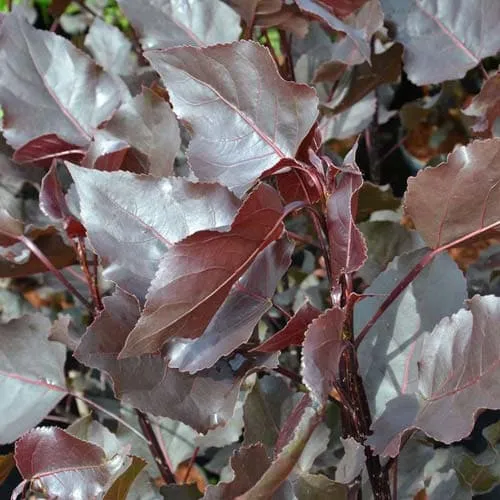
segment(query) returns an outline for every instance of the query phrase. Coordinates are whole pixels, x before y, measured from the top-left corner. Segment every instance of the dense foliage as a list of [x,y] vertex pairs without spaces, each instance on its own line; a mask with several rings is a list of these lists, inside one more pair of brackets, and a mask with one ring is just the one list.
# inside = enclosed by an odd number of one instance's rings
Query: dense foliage
[[498,286],[500,206],[500,1],[494,0],[168,0],[68,1],[3,2],[0,23],[0,100],[3,136],[0,153],[0,444],[0,482],[13,498],[102,499],[377,499],[464,499],[493,490],[500,482],[500,422],[493,410],[500,410],[500,290]]

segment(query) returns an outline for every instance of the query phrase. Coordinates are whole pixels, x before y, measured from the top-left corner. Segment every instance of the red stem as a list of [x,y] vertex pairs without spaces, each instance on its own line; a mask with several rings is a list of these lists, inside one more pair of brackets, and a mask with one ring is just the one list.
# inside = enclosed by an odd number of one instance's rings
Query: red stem
[[140,410],[136,410],[140,426],[142,431],[149,442],[150,451],[154,457],[160,473],[166,484],[175,484],[176,482],[174,473],[169,467],[167,458],[163,452],[159,442],[157,436],[147,415]]
[[199,451],[199,447],[196,447],[194,450],[189,462],[183,481],[183,484],[185,484],[189,478],[189,476],[193,467],[195,461]]
[[94,259],[94,273],[91,272],[88,263],[85,241],[83,237],[79,237],[76,247],[81,266],[87,281],[88,288],[92,298],[94,307],[96,313],[104,309],[98,288],[97,275],[97,268],[95,258]]

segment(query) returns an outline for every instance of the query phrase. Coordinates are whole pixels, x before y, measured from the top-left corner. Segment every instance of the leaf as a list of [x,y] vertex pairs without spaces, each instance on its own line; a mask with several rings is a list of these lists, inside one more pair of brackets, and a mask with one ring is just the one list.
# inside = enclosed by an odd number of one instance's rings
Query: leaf
[[500,72],[498,72],[485,81],[479,94],[475,96],[467,107],[463,111],[465,115],[476,117],[477,121],[472,128],[474,132],[483,132],[488,131],[490,134],[498,136],[493,129],[497,126],[497,119],[500,114]]
[[107,71],[119,75],[129,75],[134,73],[137,64],[132,55],[132,44],[120,29],[105,22],[96,16],[85,38],[84,45],[91,53],[98,64]]
[[345,439],[341,437],[340,440],[344,448],[344,455],[337,466],[335,474],[335,482],[343,484],[350,484],[361,474],[365,461],[365,457],[364,446],[351,437]]
[[281,7],[278,11],[257,13],[254,20],[254,26],[264,30],[264,29],[275,28],[288,32],[295,37],[302,38],[308,33],[308,20],[304,18],[304,17],[296,5],[292,3],[281,2]]
[[233,500],[254,486],[269,466],[270,462],[267,456],[265,448],[259,443],[247,447],[243,446],[232,455],[231,460],[231,466],[234,472],[234,479],[228,483],[221,483],[216,486],[208,486],[204,496],[204,500]]
[[121,500],[127,498],[132,486],[133,486],[134,482],[146,465],[145,461],[137,457],[133,456],[131,465],[115,480],[104,496],[104,500]]
[[229,0],[229,4],[235,9],[248,26],[253,26],[257,16],[260,16],[272,14],[279,12],[282,6],[282,0]]
[[40,422],[65,395],[65,378],[63,369],[67,350],[63,345],[47,340],[51,322],[41,314],[25,316],[0,325],[0,388],[2,396],[0,400],[0,410],[3,416],[0,427],[0,443],[10,443]]
[[360,269],[367,258],[366,245],[363,237],[355,222],[355,216],[357,209],[357,194],[363,183],[362,175],[356,163],[357,142],[346,156],[342,167],[338,168],[338,172],[333,181],[334,185],[329,188],[330,192],[326,201],[327,207],[327,222],[332,274],[337,283],[332,283],[332,286],[338,286],[338,280],[344,274],[352,273]]
[[[295,427],[293,437],[279,453],[274,460],[256,483],[242,495],[237,499],[242,500],[250,500],[254,498],[277,498],[279,489],[287,486],[286,481],[290,474],[294,474],[294,469],[300,470],[300,461],[306,453],[306,449],[311,439],[317,441],[313,436],[319,425],[323,417],[308,405],[302,415],[300,420]],[[320,452],[326,448],[325,439],[325,435],[321,436],[324,446],[319,451],[316,445],[314,442],[312,448]],[[310,402],[310,399],[306,396],[304,399]]]
[[[70,266],[76,263],[77,261],[74,249],[66,245],[66,244],[59,234],[45,234],[37,238],[35,243],[55,268],[60,269]],[[6,260],[0,259],[0,278],[11,278],[28,276],[42,272],[46,272],[47,268],[34,254],[30,254],[28,260],[19,264]]]
[[220,361],[211,369],[198,372],[195,377],[167,367],[167,361],[160,355],[147,355],[119,360],[117,357],[130,331],[136,323],[140,313],[139,305],[136,299],[118,288],[114,295],[103,299],[104,309],[87,330],[74,356],[84,364],[107,372],[113,380],[114,392],[122,401],[146,412],[178,420],[192,427],[200,433],[227,423],[233,414],[241,383],[247,374],[258,369],[274,367],[277,363],[277,356],[261,356],[249,361],[241,355]]
[[434,168],[422,169],[415,178],[409,178],[408,189],[404,199],[405,213],[410,216],[416,228],[420,233],[428,246],[437,248],[496,223],[500,223],[500,205],[497,201],[500,188],[500,139],[491,139],[483,141],[475,141],[466,146],[458,146],[448,157],[447,161]]
[[325,23],[333,30],[345,33],[351,44],[359,56],[359,62],[368,61],[370,60],[370,46],[369,42],[370,38],[367,33],[360,29],[353,27],[337,18],[328,8],[321,5],[313,0],[295,0],[300,9]]
[[[447,444],[463,439],[472,431],[477,413],[482,409],[499,409],[499,397],[496,381],[498,377],[498,342],[497,327],[500,314],[500,299],[493,296],[476,296],[468,302],[468,309],[463,309],[450,317],[446,317],[429,333],[425,335],[419,362],[418,392],[397,397],[390,402],[381,418],[373,426],[373,434],[367,441],[379,453],[394,457],[398,452],[404,433],[408,430],[418,428],[434,439]],[[393,415],[400,415],[396,420]],[[441,425],[446,418],[446,425]]]
[[333,10],[335,15],[342,18],[348,16],[354,12],[367,2],[367,0],[316,0],[318,3],[323,4],[327,7]]
[[333,308],[326,311],[311,323],[305,335],[303,350],[302,370],[304,383],[309,389],[315,399],[322,403],[326,401],[330,392],[339,381],[339,365],[341,356],[345,348],[345,344],[342,337],[345,314],[343,310],[338,308]]
[[249,267],[257,254],[273,241],[279,238],[283,232],[282,215],[282,206],[275,190],[264,184],[260,184],[247,198],[236,216],[230,230],[226,232],[208,231],[201,231],[176,244],[163,256],[158,270],[149,288],[143,312],[137,324],[131,332],[120,355],[122,358],[158,351],[170,338],[197,338],[204,332],[217,310],[226,298],[232,286]]
[[263,445],[266,449],[268,457],[271,457],[280,434],[280,430],[284,421],[287,410],[291,410],[293,392],[281,378],[270,376],[265,376],[257,380],[254,386],[246,398],[244,406],[244,436],[243,445],[247,446],[259,443]]
[[231,223],[239,206],[238,200],[226,189],[221,186],[190,182],[181,178],[167,178],[157,179],[125,172],[99,172],[73,166],[69,166],[80,199],[81,217],[93,247],[104,262],[115,265],[106,273],[107,277],[142,299],[157,269],[160,259],[170,246],[191,234],[204,229],[223,229]]
[[313,306],[307,301],[299,308],[293,316],[288,322],[285,327],[280,330],[253,350],[259,352],[274,352],[285,349],[290,346],[297,346],[302,345],[306,331],[311,322],[321,314],[320,310]]
[[118,0],[118,3],[140,37],[144,49],[161,48],[165,49],[185,45],[203,46],[221,43],[228,43],[237,40],[240,34],[239,17],[231,8],[219,0],[146,0],[140,3],[133,0]]
[[30,482],[32,488],[56,498],[69,498],[77,492],[81,498],[100,498],[106,493],[116,478],[124,472],[130,464],[130,459],[122,454],[117,454],[108,459],[102,449],[98,446],[74,437],[61,429],[54,427],[41,427],[33,430],[23,435],[16,443],[15,458],[18,469],[25,481],[17,487],[15,493],[19,494],[26,481]]
[[177,485],[167,485],[162,487],[161,490],[164,500],[196,500],[202,497],[202,495],[195,484],[189,484],[191,485],[184,484],[180,485],[176,484]]
[[407,229],[398,222],[394,222],[390,220],[378,220],[361,222],[358,226],[364,237],[367,247],[368,258],[361,269],[356,273],[356,277],[361,278],[366,285],[370,285],[395,257],[421,248],[425,245],[417,232]]
[[285,237],[265,248],[257,257],[243,276],[233,286],[228,296],[220,308],[215,314],[207,327],[200,337],[193,341],[175,341],[168,349],[169,366],[184,372],[194,373],[200,370],[212,367],[222,356],[230,354],[242,344],[248,341],[261,318],[272,306],[271,298],[274,293],[278,282],[291,264],[291,257],[294,247]]
[[111,458],[120,451],[122,447],[116,435],[103,425],[97,421],[93,419],[91,414],[80,418],[67,427],[66,432],[74,437],[93,444],[101,448],[104,452],[107,458]]
[[[370,54],[367,58],[366,47],[366,43],[370,44],[374,34],[383,28],[383,22],[384,18],[382,9],[380,4],[380,0],[368,0],[359,10],[343,20],[348,29],[346,32],[347,36],[336,40],[332,48],[332,54],[331,58],[332,62],[341,63],[345,66],[351,66],[364,64],[369,65],[375,64],[376,54]],[[319,77],[324,72],[324,68],[320,68],[315,76]],[[363,41],[360,45],[358,41],[359,33]],[[362,86],[364,82],[359,82]]]
[[495,54],[500,48],[500,39],[497,32],[497,20],[500,16],[500,4],[495,0],[480,0],[472,3],[465,0],[450,2],[443,0],[381,0],[387,20],[396,24],[396,40],[403,44],[405,48],[404,57],[405,69],[410,80],[417,85],[439,83],[445,80],[461,79],[467,71],[481,63],[481,59]]
[[377,100],[374,92],[371,92],[350,107],[340,113],[332,114],[326,112],[320,121],[319,127],[323,138],[323,143],[333,139],[345,139],[355,136],[369,126],[372,120],[376,110],[376,104]]
[[180,148],[181,142],[179,127],[175,116],[168,103],[158,95],[149,89],[143,88],[142,93],[130,100],[123,103],[113,116],[104,129],[100,129],[97,133],[88,154],[89,165],[99,161],[99,157],[110,152],[122,151],[130,146],[142,173],[148,173],[158,177],[171,176],[174,172],[174,160]]
[[[367,397],[373,417],[380,416],[388,402],[399,395],[411,393],[416,389],[418,373],[418,360],[422,346],[424,332],[431,331],[443,316],[452,314],[459,310],[467,297],[466,284],[463,275],[457,266],[447,254],[441,254],[419,274],[416,278],[385,311],[358,347],[359,372],[362,377]],[[357,303],[354,310],[354,331],[357,335],[372,317],[395,286],[407,275],[426,253],[428,249],[419,249],[394,259],[387,269],[375,279],[370,287],[365,290],[366,297]]]
[[[0,61],[3,68],[0,77],[0,104],[3,110],[4,136],[12,147],[17,148],[43,136],[52,135],[52,145],[39,148],[36,154],[29,155],[31,160],[47,156],[43,153],[48,150],[51,157],[71,149],[87,147],[97,127],[111,116],[120,103],[120,94],[112,78],[67,40],[52,33],[36,30],[17,15],[8,15],[3,22],[0,43]],[[12,53],[16,53],[16,63],[12,62]],[[62,64],[52,64],[56,59]],[[20,78],[19,68],[22,68],[22,78]]]
[[265,172],[284,158],[294,158],[302,142],[315,122],[317,115],[317,99],[313,90],[306,86],[284,81],[279,75],[272,57],[267,49],[253,42],[241,41],[230,45],[203,48],[181,47],[166,51],[147,51],[145,55],[162,78],[169,92],[170,99],[178,117],[188,122],[193,130],[193,136],[188,151],[189,162],[196,176],[201,180],[221,183],[240,195]]
[[16,464],[15,465],[14,457],[13,453],[10,453],[6,455],[0,455],[0,485],[2,485],[7,479],[14,468]]
[[335,482],[321,474],[304,474],[299,476],[294,485],[294,490],[297,500],[328,500],[332,499],[339,500],[348,500],[348,487]]
[[[402,62],[401,61],[403,50],[402,46],[398,44],[394,44],[384,52],[372,55],[371,64],[366,62],[353,68],[350,78],[350,85],[347,93],[340,103],[333,110],[334,113],[341,113],[349,109],[374,90],[381,85],[388,83],[394,83],[400,78]],[[321,69],[315,77],[321,82]]]
[[396,211],[399,207],[401,203],[399,199],[395,197],[389,184],[383,185],[381,186],[365,181],[359,191],[358,198],[357,222],[363,221],[369,218],[374,211],[383,210],[391,210]]

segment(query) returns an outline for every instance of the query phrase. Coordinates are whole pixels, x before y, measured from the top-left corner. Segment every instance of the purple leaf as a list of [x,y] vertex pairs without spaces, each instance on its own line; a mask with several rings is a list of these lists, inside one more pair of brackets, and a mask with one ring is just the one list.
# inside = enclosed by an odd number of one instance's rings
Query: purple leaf
[[452,2],[445,0],[381,0],[386,19],[396,24],[396,40],[402,43],[405,48],[404,56],[405,68],[410,80],[418,85],[428,84],[462,78],[468,70],[480,64],[481,59],[495,54],[500,48],[500,38],[497,31],[500,14],[500,3],[496,0],[479,0],[472,2],[465,0],[456,0]]
[[79,439],[61,429],[53,427],[44,427],[31,430],[17,441],[15,451],[15,458],[18,469],[24,479],[23,483],[15,489],[18,495],[28,480],[32,488],[53,498],[73,498],[76,493],[82,498],[102,498],[113,483],[131,464],[131,459],[122,454],[115,454],[112,458],[107,458],[102,448],[94,444]]
[[123,288],[143,298],[161,258],[173,244],[198,231],[206,229],[223,229],[230,225],[240,203],[226,188],[213,184],[193,183],[181,178],[164,178],[160,179],[123,172],[107,173],[69,166],[80,199],[81,217],[95,251],[105,262],[113,265],[107,274],[108,278],[114,280]]
[[[16,15],[8,15],[3,23],[0,40],[0,59],[3,69],[0,76],[0,104],[4,112],[3,131],[8,143],[16,149],[42,136],[56,136],[60,144],[49,143],[41,148],[35,148],[39,158],[45,149],[52,156],[74,149],[87,147],[97,127],[111,116],[120,103],[120,93],[112,78],[67,40],[52,33],[36,30],[23,19]],[[22,68],[22,78],[19,77],[19,68]],[[13,52],[16,56],[15,64],[12,59]]]
[[306,331],[311,322],[321,314],[321,311],[306,301],[296,312],[288,322],[285,327],[280,330],[252,351],[261,352],[274,352],[282,350],[290,346],[298,346],[302,345]]
[[65,378],[63,369],[65,360],[66,348],[61,344],[47,340],[51,322],[41,314],[20,317],[0,326],[0,384],[2,396],[0,406],[2,417],[0,428],[0,443],[12,442],[25,432],[38,424],[65,395]]
[[458,146],[448,157],[447,161],[434,168],[427,168],[419,172],[415,178],[410,178],[404,202],[406,214],[410,216],[416,228],[430,248],[436,248],[493,224],[500,222],[500,205],[499,201],[500,183],[500,139],[490,139],[483,141],[475,141],[466,146]]
[[430,333],[426,333],[419,360],[418,392],[393,399],[382,416],[373,426],[374,433],[368,440],[377,453],[394,456],[398,453],[403,436],[409,429],[419,429],[434,439],[448,444],[465,438],[473,429],[475,418],[481,409],[499,409],[500,394],[497,382],[499,374],[498,322],[500,318],[500,299],[493,296],[476,296],[468,302],[468,309],[462,309],[457,313],[442,320]]
[[139,3],[135,0],[118,0],[119,5],[138,34],[145,49],[156,48],[170,48],[183,45],[203,46],[236,41],[240,34],[239,17],[231,8],[219,0],[146,0]]
[[226,232],[210,231],[201,231],[174,245],[162,258],[157,272],[149,288],[144,309],[140,319],[130,334],[120,355],[122,358],[158,351],[171,337],[188,338],[197,338],[204,332],[217,310],[226,298],[233,284],[243,275],[259,252],[281,236],[283,230],[282,217],[282,205],[275,190],[264,184],[260,184],[247,198],[236,216],[230,230]]
[[231,460],[231,466],[234,472],[234,479],[228,483],[221,483],[216,486],[208,486],[205,494],[203,500],[233,500],[247,491],[255,485],[270,465],[270,462],[263,444],[258,443],[247,447],[243,446],[232,455]]
[[[463,274],[447,254],[441,254],[423,270],[389,307],[375,324],[358,349],[359,372],[363,379],[368,401],[373,417],[380,416],[388,402],[399,395],[413,392],[416,388],[418,372],[417,364],[422,345],[424,332],[431,331],[443,316],[452,314],[458,311],[467,297],[466,284]],[[403,279],[429,250],[421,249],[396,258],[365,292],[368,296],[356,304],[354,312],[354,333],[358,333],[372,317],[395,286]]]
[[331,29],[345,33],[353,48],[357,50],[360,58],[359,62],[368,61],[370,60],[370,36],[365,32],[342,21],[337,17],[327,8],[312,0],[295,0],[300,9],[327,24]]
[[[133,154],[137,157],[136,162],[141,168],[141,173],[148,173],[157,177],[172,176],[175,157],[180,148],[181,142],[179,129],[176,117],[169,105],[164,99],[149,89],[143,88],[142,93],[130,100],[123,103],[103,129],[97,131],[89,152],[88,166],[92,166],[102,155],[111,152],[122,151],[129,147],[133,148]],[[118,170],[114,166],[111,170]]]
[[98,64],[107,71],[119,75],[128,75],[134,72],[136,64],[131,52],[132,48],[132,44],[120,29],[105,22],[96,16],[84,41],[85,46],[91,53]]
[[312,393],[313,397],[322,403],[326,401],[330,392],[338,382],[339,376],[339,365],[341,356],[345,348],[345,343],[342,338],[342,334],[345,317],[344,311],[338,308],[333,308],[326,311],[311,323],[306,333],[303,348],[303,381]]
[[206,329],[200,337],[193,341],[174,341],[168,352],[169,366],[184,372],[194,373],[200,370],[210,368],[223,356],[229,354],[249,339],[263,314],[272,307],[271,299],[279,280],[291,264],[291,257],[294,247],[285,237],[270,245],[260,253],[245,274],[233,286],[226,300],[214,316]]
[[139,318],[140,310],[136,299],[118,288],[114,295],[103,299],[105,308],[88,329],[75,353],[75,357],[84,364],[107,372],[112,377],[115,394],[125,403],[155,415],[165,416],[182,422],[205,434],[209,429],[224,425],[232,416],[241,384],[248,372],[263,368],[273,368],[277,363],[277,356],[261,356],[250,362],[240,355],[232,359],[219,361],[213,368],[199,372],[194,376],[189,375],[168,367],[165,359],[160,355],[146,355],[121,360],[117,359],[118,353],[122,350],[125,340]]
[[145,54],[165,82],[176,115],[189,123],[193,131],[193,137],[188,150],[189,163],[200,180],[221,182],[240,195],[266,171],[278,163],[282,158],[294,158],[302,141],[307,136],[317,117],[317,98],[314,91],[307,86],[284,81],[280,76],[269,52],[266,48],[251,42],[242,41],[229,45],[204,48],[183,47],[165,51],[149,51]]
[[[341,275],[355,272],[361,268],[367,258],[366,247],[362,234],[355,222],[355,216],[357,209],[357,196],[363,182],[362,175],[356,163],[357,142],[344,159],[344,163],[333,180],[334,185],[330,187],[331,192],[327,200],[327,219],[331,266],[334,279],[338,281]],[[331,285],[337,286],[338,282]]]

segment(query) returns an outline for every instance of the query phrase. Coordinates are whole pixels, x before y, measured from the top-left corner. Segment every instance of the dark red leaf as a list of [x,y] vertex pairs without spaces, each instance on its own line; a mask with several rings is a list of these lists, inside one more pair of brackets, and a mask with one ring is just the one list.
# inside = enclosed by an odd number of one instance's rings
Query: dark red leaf
[[67,142],[62,139],[55,134],[47,134],[36,138],[21,146],[16,150],[13,156],[13,160],[19,163],[34,163],[39,166],[44,167],[50,166],[54,158],[64,159],[70,161],[79,162],[85,154],[85,149]]
[[56,427],[43,427],[32,430],[16,441],[15,458],[18,469],[25,481],[30,481],[31,487],[52,497],[61,498],[71,498],[77,495],[81,498],[102,498],[117,477],[127,469],[132,461],[123,454],[116,454],[111,458],[107,458],[103,449],[96,445],[79,439]]
[[408,188],[404,201],[405,210],[430,248],[436,248],[496,223],[500,223],[500,139],[496,138],[483,141],[476,141],[466,146],[458,146],[448,157],[447,161],[434,168],[427,168],[419,172],[417,176],[408,180]]
[[497,31],[500,14],[500,3],[496,0],[480,0],[473,2],[466,0],[455,0],[451,2],[443,2],[439,0],[381,0],[387,20],[396,24],[396,40],[403,44],[405,48],[404,55],[405,69],[410,80],[418,85],[443,82],[442,81],[462,78],[468,70],[481,63],[481,59],[495,54],[500,48],[500,38]]
[[262,173],[271,168],[284,158],[293,158],[317,118],[317,98],[314,91],[307,86],[283,81],[268,50],[253,42],[241,41],[230,45],[203,48],[183,47],[165,51],[149,51],[145,54],[165,82],[176,115],[189,123],[193,131],[193,137],[188,150],[189,163],[198,178],[207,181],[218,181],[240,195],[259,178]]
[[330,245],[330,258],[333,277],[337,281],[342,274],[355,272],[361,268],[367,258],[366,247],[362,234],[355,224],[355,216],[357,209],[357,194],[363,184],[363,179],[355,159],[357,148],[357,143],[344,159],[344,164],[336,175],[334,181],[335,185],[330,187],[331,193],[327,200],[327,215],[328,233]]
[[232,286],[248,268],[258,253],[282,234],[282,206],[275,190],[264,184],[260,184],[247,198],[235,218],[230,230],[226,232],[208,231],[199,232],[174,245],[162,258],[158,271],[149,288],[145,307],[140,319],[130,334],[120,355],[122,358],[158,351],[171,337],[188,338],[197,338],[204,332],[212,318],[227,296]]
[[297,311],[294,315],[288,322],[286,326],[280,330],[267,340],[254,349],[254,351],[263,352],[275,352],[285,349],[290,346],[295,346],[302,345],[305,333],[310,323],[320,315],[321,311],[306,301]]
[[314,398],[322,403],[326,401],[330,392],[338,382],[340,357],[345,348],[342,334],[345,317],[344,311],[338,308],[333,308],[326,311],[312,322],[306,332],[303,347],[303,378],[304,382],[310,390]]
[[291,264],[291,257],[294,247],[285,237],[270,245],[260,253],[245,274],[234,285],[225,301],[216,313],[201,336],[193,341],[174,341],[173,345],[169,346],[168,355],[170,367],[192,373],[212,367],[222,356],[230,354],[238,347],[249,339],[263,314],[272,307],[271,299],[279,280]]
[[122,350],[125,340],[139,317],[140,309],[136,299],[118,288],[114,295],[103,299],[105,308],[88,329],[75,353],[75,357],[84,364],[107,372],[112,377],[115,394],[124,402],[144,411],[178,420],[192,427],[198,431],[206,433],[209,429],[224,425],[232,417],[239,392],[240,386],[247,374],[258,369],[275,367],[277,363],[277,356],[262,355],[252,360],[248,360],[239,354],[233,359],[220,360],[212,369],[200,371],[193,376],[168,367],[167,362],[162,355],[146,355],[124,359],[117,359],[118,353]]
[[310,176],[306,175],[302,172],[293,169],[288,172],[285,172],[276,176],[276,181],[278,189],[285,203],[291,203],[295,201],[302,201],[313,204],[319,200],[320,194]]

